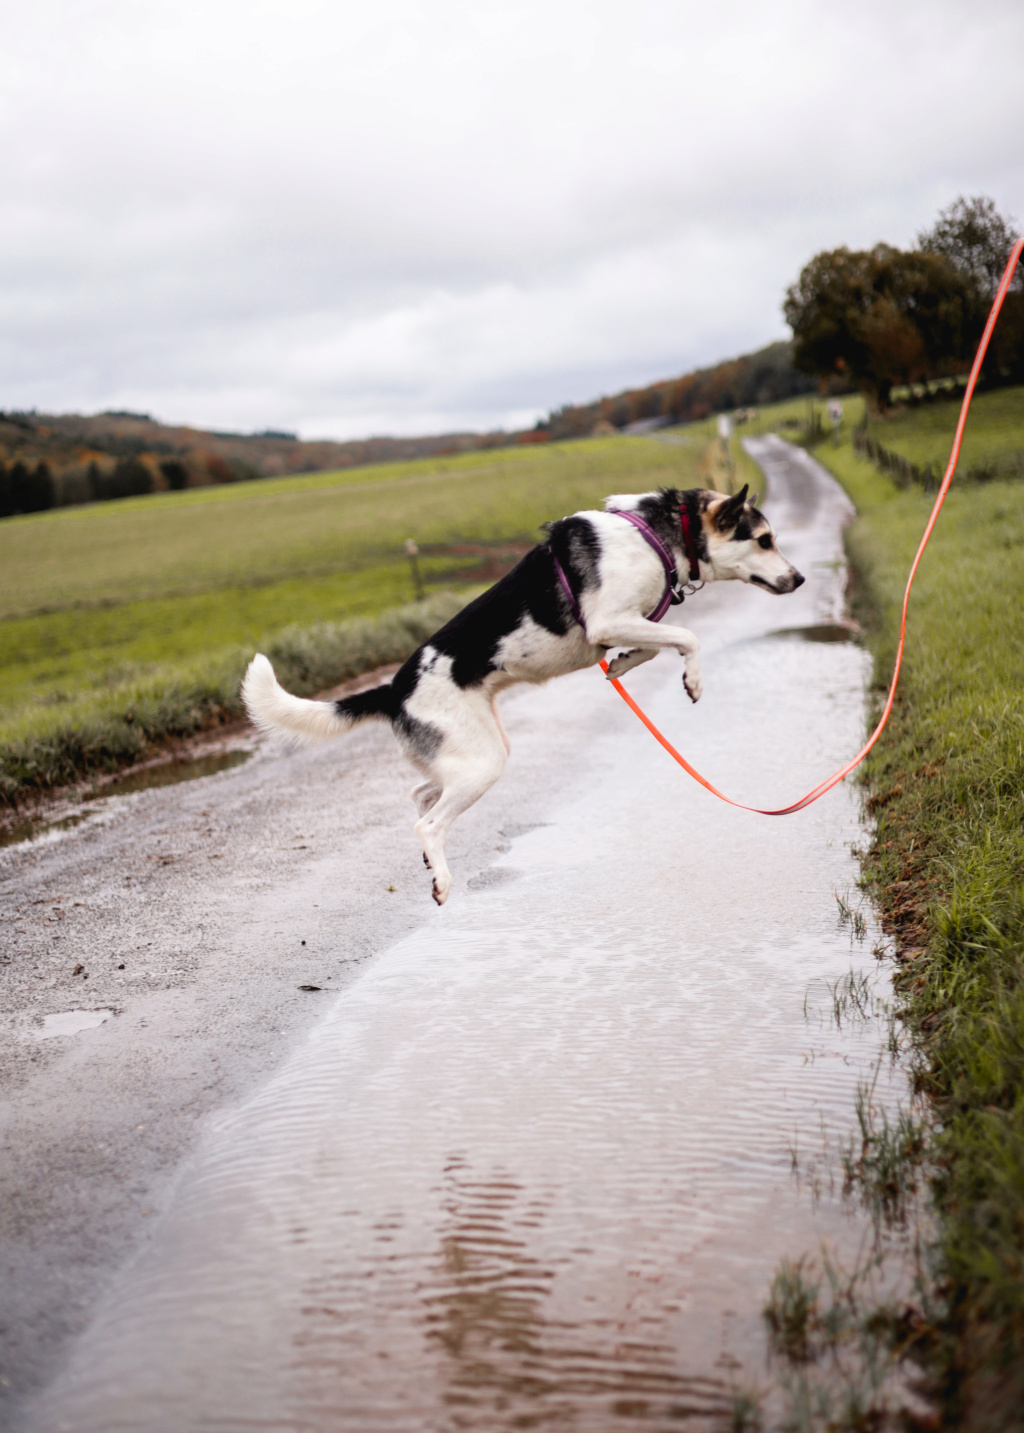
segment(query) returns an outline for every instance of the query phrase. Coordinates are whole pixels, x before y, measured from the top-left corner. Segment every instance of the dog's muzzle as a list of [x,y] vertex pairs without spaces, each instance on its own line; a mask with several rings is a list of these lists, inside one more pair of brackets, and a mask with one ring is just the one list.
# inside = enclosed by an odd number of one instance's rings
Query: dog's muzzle
[[767,591],[777,595],[781,595],[789,593],[802,586],[806,579],[802,574],[793,568],[791,575],[786,576],[777,583],[772,583],[755,574],[750,577],[751,582],[762,587]]

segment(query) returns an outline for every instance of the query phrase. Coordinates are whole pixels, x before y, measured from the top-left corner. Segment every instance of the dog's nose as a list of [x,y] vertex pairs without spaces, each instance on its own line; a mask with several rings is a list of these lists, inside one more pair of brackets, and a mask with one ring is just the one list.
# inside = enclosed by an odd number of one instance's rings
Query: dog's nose
[[793,580],[793,586],[792,590],[794,590],[803,584],[806,580],[804,576],[798,572],[795,572]]

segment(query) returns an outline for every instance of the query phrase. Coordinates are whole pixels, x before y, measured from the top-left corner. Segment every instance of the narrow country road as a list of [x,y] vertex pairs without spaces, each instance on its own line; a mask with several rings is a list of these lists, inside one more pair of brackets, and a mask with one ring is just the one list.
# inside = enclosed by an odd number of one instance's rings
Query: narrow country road
[[[594,670],[504,700],[513,754],[501,783],[454,827],[448,847],[456,884],[448,906],[436,911],[412,832],[411,777],[385,728],[362,728],[330,747],[294,754],[266,741],[245,765],[202,780],[97,802],[84,822],[0,852],[4,1053],[0,1091],[0,1424],[33,1433],[181,1433],[186,1430],[388,1433],[547,1426],[607,1433],[686,1419],[699,1429],[765,1371],[760,1309],[776,1262],[827,1240],[855,1248],[862,1230],[834,1197],[812,1202],[792,1181],[790,1146],[851,1125],[856,1081],[874,1066],[873,1038],[820,1019],[831,981],[876,962],[837,922],[837,900],[856,883],[857,799],[844,787],[795,817],[771,820],[727,808],[679,772]],[[803,794],[859,745],[867,657],[850,642],[802,640],[785,630],[825,628],[842,616],[844,496],[820,465],[777,439],[749,440],[770,481],[769,512],[784,550],[809,580],[785,599],[730,583],[688,600],[684,617],[703,640],[705,696],[695,709],[683,695],[679,661],[664,655],[625,680],[666,733],[719,786],[742,799],[775,806]]]

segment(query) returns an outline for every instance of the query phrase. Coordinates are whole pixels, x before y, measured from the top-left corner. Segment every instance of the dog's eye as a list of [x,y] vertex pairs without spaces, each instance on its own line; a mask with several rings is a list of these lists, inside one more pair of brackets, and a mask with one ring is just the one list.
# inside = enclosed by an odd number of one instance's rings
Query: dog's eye
[[758,543],[761,548],[766,549],[771,549],[773,540],[771,534],[765,534],[758,538]]

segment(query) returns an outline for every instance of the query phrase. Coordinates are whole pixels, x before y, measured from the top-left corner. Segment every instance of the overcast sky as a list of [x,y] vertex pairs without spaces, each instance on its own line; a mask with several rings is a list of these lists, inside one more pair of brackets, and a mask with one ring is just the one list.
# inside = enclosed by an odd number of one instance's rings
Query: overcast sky
[[989,193],[1003,210],[1024,221],[1024,4],[1019,0],[861,0],[856,6],[795,0],[660,3],[656,0],[474,0],[31,0],[0,17],[0,408],[90,412],[114,406],[226,429],[292,428],[309,438],[519,425],[554,407],[735,355],[787,334],[779,309],[784,289],[815,250],[839,244],[906,243],[959,193]]

